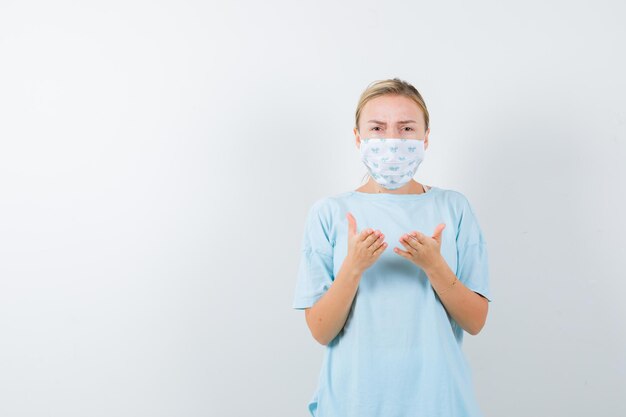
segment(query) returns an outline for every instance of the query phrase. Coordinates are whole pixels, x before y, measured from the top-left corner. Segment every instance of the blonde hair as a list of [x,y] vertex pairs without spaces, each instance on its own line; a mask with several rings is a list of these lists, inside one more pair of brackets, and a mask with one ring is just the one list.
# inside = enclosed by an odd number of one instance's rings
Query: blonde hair
[[359,131],[359,121],[362,110],[367,102],[379,96],[390,94],[401,95],[413,100],[421,109],[424,115],[425,127],[427,131],[429,127],[429,114],[424,99],[416,88],[409,83],[398,78],[380,80],[370,83],[360,97],[357,106],[355,117],[355,128]]
[[[413,100],[421,109],[424,115],[425,127],[425,132],[429,127],[429,114],[424,100],[420,93],[414,86],[407,82],[398,78],[392,78],[394,79],[378,80],[370,83],[360,97],[357,106],[355,117],[355,127],[359,132],[359,121],[362,110],[367,102],[377,97],[388,94],[395,95],[401,95]],[[370,174],[366,171],[362,181]]]

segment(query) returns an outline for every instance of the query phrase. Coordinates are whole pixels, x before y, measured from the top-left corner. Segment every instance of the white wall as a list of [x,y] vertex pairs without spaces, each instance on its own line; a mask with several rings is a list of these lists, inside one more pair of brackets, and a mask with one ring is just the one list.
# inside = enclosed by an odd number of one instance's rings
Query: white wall
[[465,193],[474,206],[489,244],[493,296],[486,328],[464,344],[485,416],[624,416],[626,407],[618,398],[626,384],[625,279],[624,272],[626,120],[625,4],[619,1],[431,2],[143,2],[129,0],[113,2],[0,2],[0,416],[308,416],[305,406],[315,387],[323,350],[309,335],[302,313],[291,309],[304,215],[315,198],[359,187],[363,172],[351,131],[357,98],[370,81],[397,76],[412,83],[423,93],[431,114],[430,146],[416,180]]

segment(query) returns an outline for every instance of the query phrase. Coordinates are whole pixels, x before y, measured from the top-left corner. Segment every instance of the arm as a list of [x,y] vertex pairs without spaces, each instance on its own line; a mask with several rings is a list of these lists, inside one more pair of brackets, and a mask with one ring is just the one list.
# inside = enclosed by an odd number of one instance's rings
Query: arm
[[456,277],[454,273],[450,268],[444,258],[440,257],[439,261],[432,264],[425,271],[433,288],[437,293],[441,301],[445,308],[458,324],[465,330],[472,335],[477,335],[481,330],[485,323],[488,310],[488,302],[486,298],[471,290],[467,287],[458,279],[452,287],[451,284]]
[[370,228],[357,232],[356,220],[351,213],[347,213],[348,223],[348,252],[333,283],[324,294],[313,306],[305,310],[306,321],[313,336],[319,343],[326,345],[332,341],[342,329],[347,319],[352,304],[355,297],[362,274],[375,262],[388,245],[384,240],[384,234],[377,230]]
[[314,338],[321,344],[326,345],[332,341],[341,330],[346,322],[351,306],[357,291],[362,274],[360,273],[348,263],[344,261],[333,283],[325,294],[311,307],[305,310],[305,315],[308,326]]
[[[424,270],[432,287],[439,297],[446,310],[463,329],[472,335],[477,335],[485,324],[488,308],[488,299],[467,287],[455,274],[450,268],[445,259],[441,254],[441,234],[446,225],[442,223],[436,227],[433,237],[429,237],[418,231],[414,231],[402,236],[399,241],[408,249],[405,251],[394,247],[395,252],[411,261]],[[458,262],[463,262],[464,266],[459,269],[459,275],[476,273],[484,280],[486,276],[476,265],[483,267],[486,262],[486,253],[482,245],[483,249],[480,256],[474,254],[469,257],[464,257]],[[478,258],[480,262],[470,263]],[[465,248],[471,247],[465,244]]]

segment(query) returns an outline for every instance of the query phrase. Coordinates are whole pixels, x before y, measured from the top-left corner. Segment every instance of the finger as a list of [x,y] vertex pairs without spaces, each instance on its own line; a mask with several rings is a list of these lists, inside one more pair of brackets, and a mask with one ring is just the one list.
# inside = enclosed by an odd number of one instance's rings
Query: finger
[[[377,239],[373,240],[372,244],[368,247],[371,250],[376,250],[383,242],[384,244],[384,236],[381,232]],[[371,235],[374,236],[374,234]]]
[[414,231],[408,234],[412,236],[419,242],[419,243],[424,244],[426,240],[426,236],[422,233],[418,231]]
[[374,256],[377,256],[385,250],[387,246],[387,242],[382,242],[382,243],[373,253]]
[[362,230],[359,236],[359,240],[361,241],[365,241],[374,231],[373,229],[370,228]]
[[406,238],[401,239],[401,242],[403,242],[409,245],[416,250],[417,250],[421,248],[419,247],[423,245],[413,236],[409,234]]
[[382,234],[381,232],[377,230],[372,233],[365,239],[364,244],[368,249],[373,243],[377,241]]
[[397,247],[395,247],[394,250],[394,252],[401,256],[405,257],[403,258],[411,259],[412,257],[411,253],[408,252],[401,249]]
[[357,230],[356,220],[350,212],[348,212],[346,216],[348,220],[348,232],[349,236],[353,236],[356,234]]
[[444,224],[446,223],[441,223],[437,225],[433,234],[432,238],[440,242],[441,242],[441,238],[442,232],[446,225]]
[[409,253],[413,254],[417,253],[418,249],[415,247],[414,247],[406,241],[404,240],[400,240],[400,243],[406,248]]

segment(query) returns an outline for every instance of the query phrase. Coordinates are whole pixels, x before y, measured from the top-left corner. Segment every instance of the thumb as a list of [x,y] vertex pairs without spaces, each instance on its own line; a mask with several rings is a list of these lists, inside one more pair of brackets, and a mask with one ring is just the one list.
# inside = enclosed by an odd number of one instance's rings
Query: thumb
[[357,228],[356,221],[352,214],[349,211],[346,216],[348,220],[348,235],[350,236],[354,236],[357,232]]
[[441,236],[442,232],[446,225],[444,224],[446,223],[440,223],[436,227],[432,237],[439,243],[441,243]]

